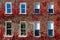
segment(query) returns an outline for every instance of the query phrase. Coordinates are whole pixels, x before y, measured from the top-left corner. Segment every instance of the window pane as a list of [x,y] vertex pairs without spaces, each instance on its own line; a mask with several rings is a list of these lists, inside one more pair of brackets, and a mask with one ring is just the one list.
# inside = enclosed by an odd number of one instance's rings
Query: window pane
[[35,22],[34,24],[35,28],[35,30],[40,30],[40,23],[39,22]]
[[11,21],[5,21],[5,37],[12,37],[12,28]]
[[7,35],[11,35],[11,30],[7,30]]
[[35,6],[35,13],[39,13],[40,5],[39,3],[35,3],[34,8]]
[[11,4],[7,4],[7,9],[10,8],[11,8]]
[[40,29],[40,23],[39,22],[35,22],[34,24],[35,32],[35,36],[40,36],[40,31],[39,33]]
[[25,9],[21,9],[21,12],[22,14],[25,13]]
[[7,24],[6,29],[6,35],[11,35],[11,22],[7,22],[6,26]]
[[53,9],[49,9],[49,13],[53,13]]
[[39,13],[39,9],[35,9],[35,13]]
[[26,35],[26,32],[21,32],[21,35]]
[[35,9],[40,9],[40,4],[36,3],[35,5]]
[[49,4],[48,7],[48,9],[49,13],[53,13],[54,5],[53,4]]
[[54,23],[52,22],[48,22],[48,29],[54,29]]
[[48,34],[49,36],[53,36],[53,30],[48,30]]
[[21,32],[25,32],[27,30],[22,30],[21,28]]
[[26,35],[26,31],[25,30],[21,30],[21,35]]
[[6,2],[5,7],[5,13],[7,14],[11,14],[12,12],[12,6],[11,2]]
[[25,4],[21,4],[21,8],[25,8]]
[[39,30],[35,30],[35,36],[39,36]]
[[7,22],[7,28],[11,28],[11,23],[9,22]]
[[24,35],[25,37],[26,33],[26,23],[25,22],[21,22],[21,36]]
[[21,28],[25,28],[26,24],[25,26],[25,23],[21,23]]
[[26,12],[26,3],[20,3],[20,12],[21,14],[25,14]]
[[11,13],[11,9],[7,9],[7,13]]
[[53,4],[49,4],[48,7],[49,9],[53,9],[54,7],[54,5]]

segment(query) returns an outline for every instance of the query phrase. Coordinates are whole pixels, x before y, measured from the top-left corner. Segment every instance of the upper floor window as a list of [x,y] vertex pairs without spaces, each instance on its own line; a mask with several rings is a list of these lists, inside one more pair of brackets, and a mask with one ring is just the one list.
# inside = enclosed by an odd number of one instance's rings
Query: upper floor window
[[20,3],[20,14],[26,14],[26,3]]
[[27,35],[26,29],[27,25],[26,27],[26,21],[21,21],[20,24],[20,35],[18,36],[22,37],[26,37]]
[[5,13],[8,14],[12,14],[12,3],[10,2],[6,2],[5,5]]
[[35,14],[39,13],[40,9],[40,3],[35,3],[34,6],[34,10]]
[[5,24],[5,37],[12,37],[12,28],[11,21],[6,21]]
[[40,22],[34,22],[34,36],[36,37],[40,37]]
[[48,36],[53,37],[54,35],[54,22],[50,21],[48,23]]
[[53,13],[54,11],[54,5],[52,4],[48,4],[48,11],[49,13]]

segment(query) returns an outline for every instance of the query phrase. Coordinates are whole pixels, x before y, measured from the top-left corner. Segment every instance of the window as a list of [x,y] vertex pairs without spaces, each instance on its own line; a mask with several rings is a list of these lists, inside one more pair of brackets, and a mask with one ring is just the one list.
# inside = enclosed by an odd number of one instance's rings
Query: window
[[49,4],[48,7],[48,11],[49,13],[53,13],[54,9],[54,5],[53,4]]
[[36,37],[40,37],[40,22],[34,22],[34,36]]
[[12,6],[11,2],[6,2],[5,5],[5,13],[8,14],[12,14]]
[[50,21],[48,23],[48,36],[53,37],[54,35],[54,22]]
[[26,14],[26,3],[20,3],[20,14]]
[[5,37],[12,37],[12,28],[11,21],[6,21],[5,24]]
[[35,14],[39,13],[40,5],[39,3],[35,3],[34,6]]
[[27,36],[26,33],[27,35],[26,30],[26,21],[21,21],[20,24],[20,37],[26,37]]

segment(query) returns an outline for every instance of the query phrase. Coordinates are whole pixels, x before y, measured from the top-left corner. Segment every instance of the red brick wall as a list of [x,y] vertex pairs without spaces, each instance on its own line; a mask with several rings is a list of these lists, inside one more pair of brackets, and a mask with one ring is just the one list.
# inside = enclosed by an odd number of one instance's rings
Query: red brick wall
[[[1,33],[0,35],[2,35],[2,36],[0,36],[0,38],[1,40],[9,40],[9,39],[12,40],[12,39],[15,40],[15,39],[18,39],[18,40],[44,40],[45,39],[45,40],[57,40],[57,39],[60,40],[60,36],[59,35],[60,35],[60,4],[59,3],[60,3],[60,1],[59,0],[57,1],[57,0],[34,0],[32,1],[32,0],[18,0],[18,1],[17,0],[14,0],[14,1],[13,0],[5,0],[3,1],[4,0],[0,1],[1,4],[1,6],[0,6],[0,30],[2,30],[0,31]],[[13,25],[13,30],[14,30],[13,32],[16,36],[15,38],[13,37],[12,38],[7,38],[3,36],[5,31],[5,21],[11,20]],[[28,35],[26,38],[20,38],[20,37],[17,37],[17,35],[15,33],[19,34],[18,30],[19,30],[19,23],[20,21],[27,21],[27,25],[29,25],[27,26],[28,29],[27,29],[27,35]],[[34,24],[34,21],[40,21],[41,22],[41,37],[40,38],[36,38],[33,36],[34,34],[33,34],[34,32],[33,32],[33,27],[34,25],[33,24]],[[54,32],[55,36],[53,38],[51,38],[47,36],[47,30],[49,29],[47,28],[48,26],[47,26],[47,23],[48,21],[54,21],[54,26],[55,28],[54,29],[55,32]],[[10,1],[12,2],[13,8],[12,9],[13,9],[13,14],[12,15],[7,15],[5,14],[5,2],[10,2]],[[26,15],[21,15],[21,14],[19,14],[19,3],[21,3],[21,2],[26,2],[27,3],[27,14]],[[40,2],[41,5],[40,14],[34,14],[34,4],[35,2]],[[54,3],[54,14],[48,14],[48,3]],[[2,31],[2,32],[1,31]],[[2,39],[1,38],[2,38]],[[14,38],[14,39],[13,38]]]

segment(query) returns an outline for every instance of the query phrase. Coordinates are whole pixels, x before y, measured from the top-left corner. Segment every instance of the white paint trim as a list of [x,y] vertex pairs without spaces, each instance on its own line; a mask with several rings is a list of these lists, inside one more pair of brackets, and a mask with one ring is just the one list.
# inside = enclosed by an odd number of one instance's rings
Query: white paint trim
[[[5,5],[5,14],[12,14],[12,3],[10,2],[6,2]],[[6,8],[7,4],[10,4],[11,6],[11,13],[7,13],[7,6]]]
[[[26,14],[26,5],[27,7],[26,2],[22,2],[22,4],[21,2],[19,6],[20,10],[20,14]],[[21,10],[21,5],[24,4],[25,4],[25,13],[22,13]]]

